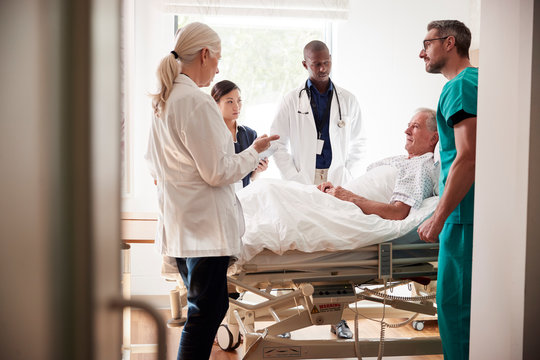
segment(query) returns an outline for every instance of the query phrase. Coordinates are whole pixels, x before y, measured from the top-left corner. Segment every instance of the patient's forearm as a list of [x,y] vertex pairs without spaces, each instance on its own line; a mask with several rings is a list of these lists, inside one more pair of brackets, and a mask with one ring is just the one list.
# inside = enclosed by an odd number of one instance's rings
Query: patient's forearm
[[375,214],[385,219],[394,220],[401,220],[405,219],[408,215],[410,211],[410,206],[398,201],[390,204],[384,203],[379,202],[371,200],[358,196],[354,202],[366,215]]
[[397,201],[390,204],[370,200],[355,194],[341,187],[337,187],[329,190],[328,193],[342,200],[351,202],[358,206],[366,215],[375,214],[385,219],[394,220],[402,220],[406,218],[410,210],[410,206],[402,202]]

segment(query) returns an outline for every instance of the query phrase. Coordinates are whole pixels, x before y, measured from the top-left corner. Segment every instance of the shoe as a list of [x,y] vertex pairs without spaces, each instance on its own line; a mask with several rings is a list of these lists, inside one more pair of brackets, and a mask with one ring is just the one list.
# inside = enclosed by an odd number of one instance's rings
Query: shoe
[[289,332],[285,332],[285,333],[277,335],[277,336],[281,338],[290,339],[291,337],[291,333]]
[[331,325],[330,329],[332,333],[337,335],[338,338],[347,339],[351,339],[353,336],[353,334],[345,320],[341,320],[337,325]]

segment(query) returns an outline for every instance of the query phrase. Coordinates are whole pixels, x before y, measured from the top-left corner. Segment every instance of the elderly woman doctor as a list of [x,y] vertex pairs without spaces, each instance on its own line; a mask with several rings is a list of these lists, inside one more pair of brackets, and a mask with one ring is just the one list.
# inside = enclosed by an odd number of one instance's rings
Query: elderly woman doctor
[[157,73],[160,89],[159,93],[153,95],[153,118],[146,157],[152,174],[157,181],[157,191],[159,212],[156,245],[161,254],[176,258],[178,268],[188,292],[188,316],[182,333],[177,359],[208,359],[216,332],[228,308],[228,300],[226,274],[230,255],[240,252],[243,223],[240,206],[236,198],[233,184],[255,169],[259,161],[258,153],[264,152],[278,136],[262,136],[243,152],[235,154],[231,135],[214,100],[198,89],[209,85],[218,71],[221,48],[220,38],[211,28],[201,23],[190,23],[177,33],[174,50],[161,61]]

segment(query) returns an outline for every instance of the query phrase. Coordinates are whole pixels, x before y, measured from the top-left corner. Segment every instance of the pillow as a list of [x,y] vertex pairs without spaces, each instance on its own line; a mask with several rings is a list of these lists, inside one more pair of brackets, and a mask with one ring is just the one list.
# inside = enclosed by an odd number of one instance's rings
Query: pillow
[[437,168],[437,175],[435,179],[434,180],[433,194],[437,196],[439,195],[439,183],[440,165],[440,154],[439,143],[438,141],[434,150],[434,161],[435,165]]
[[439,142],[437,142],[437,143],[434,150],[434,161],[435,163],[440,162],[440,155]]
[[387,203],[389,202],[394,191],[397,174],[397,169],[389,165],[381,165],[370,170],[363,175],[346,183],[343,187],[348,190],[356,194],[371,200]]

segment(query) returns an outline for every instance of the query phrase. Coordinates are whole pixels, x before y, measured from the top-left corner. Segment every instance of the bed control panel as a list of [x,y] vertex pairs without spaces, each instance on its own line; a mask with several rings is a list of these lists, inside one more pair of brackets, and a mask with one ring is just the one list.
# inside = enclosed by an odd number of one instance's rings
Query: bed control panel
[[378,275],[379,279],[390,279],[392,276],[392,243],[382,243],[378,245],[380,250],[378,252],[379,258]]
[[310,313],[312,323],[316,325],[329,324],[340,322],[343,311],[348,305],[350,303],[356,301],[356,295],[353,286],[350,284],[328,284],[326,285],[314,285],[314,291],[312,296],[313,300],[313,306]]
[[338,297],[351,296],[355,299],[355,294],[353,286],[350,284],[329,284],[327,285],[314,285],[314,289],[313,298],[317,298],[321,299],[331,297]]

